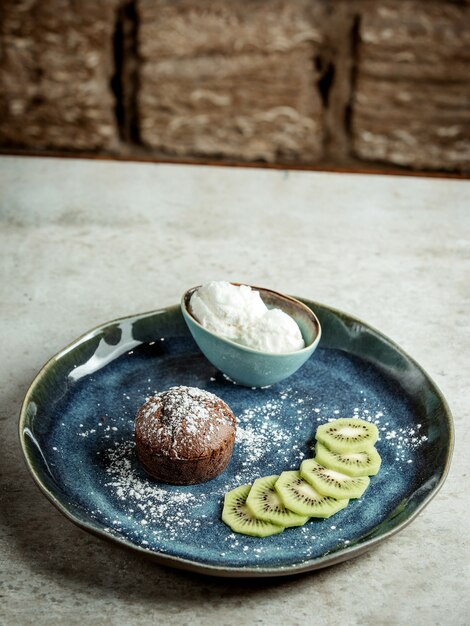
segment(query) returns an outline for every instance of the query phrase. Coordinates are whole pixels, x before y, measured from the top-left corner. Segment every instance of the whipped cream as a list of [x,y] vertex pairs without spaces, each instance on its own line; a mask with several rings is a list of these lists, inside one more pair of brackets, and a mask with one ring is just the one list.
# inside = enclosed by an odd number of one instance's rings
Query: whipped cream
[[301,332],[296,322],[288,315],[279,309],[269,309],[262,300],[259,292],[246,285],[236,286],[226,281],[211,281],[198,289],[192,296],[190,302],[190,311],[204,328],[218,335],[232,340],[240,344],[263,352],[276,353],[290,352],[302,349],[305,345]]

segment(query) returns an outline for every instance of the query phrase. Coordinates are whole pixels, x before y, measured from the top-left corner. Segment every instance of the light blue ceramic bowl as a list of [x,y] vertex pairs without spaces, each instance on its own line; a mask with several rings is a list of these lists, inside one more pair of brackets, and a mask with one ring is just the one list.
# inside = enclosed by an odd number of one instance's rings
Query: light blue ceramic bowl
[[261,297],[268,308],[279,308],[293,318],[300,328],[305,344],[303,349],[292,352],[276,354],[259,351],[239,344],[229,339],[223,338],[204,328],[191,314],[189,304],[191,296],[200,286],[188,290],[182,297],[181,308],[183,316],[195,341],[202,352],[214,366],[236,383],[251,387],[265,387],[284,380],[298,370],[314,352],[320,340],[321,334],[321,326],[315,314],[304,304],[293,298],[268,289],[256,287],[251,287],[260,292]]

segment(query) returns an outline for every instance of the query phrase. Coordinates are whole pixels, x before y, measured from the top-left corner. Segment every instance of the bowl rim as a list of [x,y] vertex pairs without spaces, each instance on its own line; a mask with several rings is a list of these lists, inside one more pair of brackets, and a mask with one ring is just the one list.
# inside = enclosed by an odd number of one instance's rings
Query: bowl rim
[[198,285],[187,290],[183,293],[180,303],[184,318],[188,317],[198,328],[219,340],[237,348],[249,354],[254,354],[266,357],[285,357],[297,355],[302,355],[308,353],[317,346],[321,338],[322,331],[320,321],[314,312],[301,301],[293,297],[271,289],[237,282],[227,281],[236,286],[247,286],[254,290],[261,292],[267,292],[278,298],[290,301],[303,310],[312,323],[316,330],[315,338],[302,349],[285,352],[267,352],[260,350],[254,349],[222,336],[204,327],[194,316],[190,310],[189,305],[190,296],[204,285]]

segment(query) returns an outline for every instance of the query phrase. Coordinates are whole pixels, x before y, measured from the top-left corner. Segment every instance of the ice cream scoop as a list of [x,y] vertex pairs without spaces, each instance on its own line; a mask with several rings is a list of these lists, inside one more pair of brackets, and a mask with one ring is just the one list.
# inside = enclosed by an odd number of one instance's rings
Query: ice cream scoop
[[[293,320],[300,331],[304,347],[282,352],[268,352],[264,350],[246,346],[206,328],[197,320],[190,306],[193,295],[202,287],[198,286],[188,290],[182,297],[181,306],[182,314],[197,345],[209,361],[233,381],[246,386],[255,387],[268,386],[285,379],[299,369],[314,352],[320,340],[321,334],[320,322],[312,310],[300,301],[272,290],[256,287],[250,287],[259,292],[260,298],[268,310],[279,309]],[[258,334],[259,346],[263,346],[263,340]],[[230,283],[236,286],[241,285]]]
[[305,344],[299,327],[291,316],[279,308],[268,308],[263,301],[259,292],[247,285],[237,285],[224,281],[212,281],[195,290],[191,297],[189,305],[191,313],[204,328],[218,335],[250,348],[269,353],[279,353],[290,352],[304,348]]

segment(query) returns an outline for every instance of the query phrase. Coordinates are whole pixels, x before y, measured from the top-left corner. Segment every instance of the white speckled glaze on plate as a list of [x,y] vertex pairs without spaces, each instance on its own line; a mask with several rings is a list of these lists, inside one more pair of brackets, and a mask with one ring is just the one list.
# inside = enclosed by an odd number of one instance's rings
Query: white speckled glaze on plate
[[[454,435],[449,410],[438,389],[418,365],[387,338],[361,322],[320,304],[308,302],[319,318],[324,335],[314,357],[289,379],[265,389],[252,389],[232,384],[205,359],[191,338],[177,307],[111,322],[83,336],[49,362],[34,381],[24,401],[20,421],[20,436],[28,467],[45,495],[68,517],[83,528],[173,566],[222,576],[277,576],[315,569],[356,556],[406,526],[436,493],[447,475]],[[235,534],[220,520],[224,492],[258,477],[297,468],[302,460],[310,455],[317,425],[340,416],[356,416],[375,421],[381,434],[377,447],[384,462],[364,496],[328,520],[310,520],[305,526],[286,530],[279,535],[261,539]],[[227,470],[211,482],[187,487],[158,484],[149,479],[136,460],[133,439],[134,414],[149,394],[180,384],[200,387],[215,393],[230,405],[238,419],[237,438],[233,456]]]

